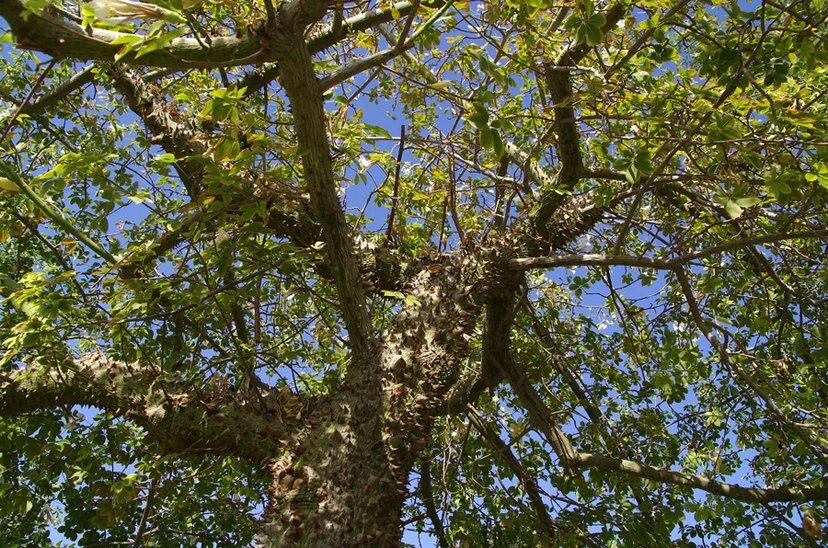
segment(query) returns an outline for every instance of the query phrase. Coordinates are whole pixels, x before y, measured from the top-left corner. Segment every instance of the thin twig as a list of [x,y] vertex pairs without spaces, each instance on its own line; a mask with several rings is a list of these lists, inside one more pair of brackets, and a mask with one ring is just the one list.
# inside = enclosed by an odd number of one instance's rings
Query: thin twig
[[401,125],[399,144],[396,161],[394,185],[393,189],[391,210],[389,214],[386,236],[386,241],[390,242],[393,235],[394,227],[395,214],[399,199],[399,186],[402,158],[405,145],[405,125]]
[[31,99],[36,91],[42,83],[45,77],[59,60],[56,58],[52,58],[33,84],[29,92],[21,104],[17,108],[10,119],[0,139],[0,143],[6,140],[19,115]]
[[143,538],[145,535],[149,515],[151,511],[156,493],[157,478],[153,477],[149,486],[146,500],[139,525],[135,537],[134,546],[139,547],[143,544]]

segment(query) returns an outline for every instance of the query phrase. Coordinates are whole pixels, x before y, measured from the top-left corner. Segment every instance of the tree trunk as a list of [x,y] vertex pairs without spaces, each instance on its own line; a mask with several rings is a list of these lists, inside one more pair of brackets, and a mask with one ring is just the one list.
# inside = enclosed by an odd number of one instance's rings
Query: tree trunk
[[399,544],[401,514],[408,470],[392,470],[382,441],[371,434],[380,424],[375,418],[370,425],[360,424],[353,411],[359,404],[340,400],[322,405],[324,411],[309,419],[312,429],[287,442],[292,445],[281,458],[268,465],[273,477],[269,493],[270,502],[266,511],[262,529],[257,541],[264,546],[353,546],[357,545],[390,546]]
[[307,545],[312,546],[399,545],[402,508],[407,492],[409,474],[432,431],[434,417],[445,413],[448,392],[457,386],[462,367],[469,356],[468,336],[479,319],[480,307],[475,304],[483,284],[473,282],[480,279],[480,268],[468,257],[464,260],[419,264],[403,289],[406,296],[390,326],[379,335],[377,358],[372,377],[354,373],[370,369],[352,361],[342,385],[332,394],[310,403],[306,428],[285,442],[283,455],[268,465],[273,477],[268,508],[258,541],[265,546]]

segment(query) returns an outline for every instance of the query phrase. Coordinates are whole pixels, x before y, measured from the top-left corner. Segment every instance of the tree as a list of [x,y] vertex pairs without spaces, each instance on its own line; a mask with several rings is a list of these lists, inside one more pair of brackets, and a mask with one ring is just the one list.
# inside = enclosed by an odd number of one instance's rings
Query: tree
[[724,543],[786,545],[817,542],[828,499],[828,405],[825,244],[828,179],[825,1],[648,0],[640,2],[509,0],[504,4],[460,2],[237,2],[96,0],[87,6],[43,0],[1,0],[0,11],[17,45],[4,53],[0,226],[0,364],[0,522],[8,543],[44,543],[51,533],[85,545],[131,542],[137,545],[395,545],[405,529],[430,533],[440,546],[603,545]]

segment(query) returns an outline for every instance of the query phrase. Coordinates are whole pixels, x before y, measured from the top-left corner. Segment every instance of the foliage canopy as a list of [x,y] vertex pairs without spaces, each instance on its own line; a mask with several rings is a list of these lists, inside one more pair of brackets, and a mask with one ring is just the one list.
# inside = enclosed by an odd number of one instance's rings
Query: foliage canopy
[[0,187],[0,533],[5,544],[46,544],[50,535],[85,545],[132,541],[137,545],[393,545],[404,531],[430,534],[440,546],[609,545],[787,545],[818,542],[828,497],[828,291],[826,203],[828,196],[828,42],[826,1],[554,0],[365,2],[181,0],[131,1],[0,0],[4,21]]

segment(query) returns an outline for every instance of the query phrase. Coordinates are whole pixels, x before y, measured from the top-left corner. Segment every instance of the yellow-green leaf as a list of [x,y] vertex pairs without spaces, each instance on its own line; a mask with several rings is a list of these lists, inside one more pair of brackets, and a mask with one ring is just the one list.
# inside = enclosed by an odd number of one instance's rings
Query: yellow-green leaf
[[18,186],[14,182],[9,179],[4,177],[0,177],[0,191],[13,192],[18,192],[19,190]]

